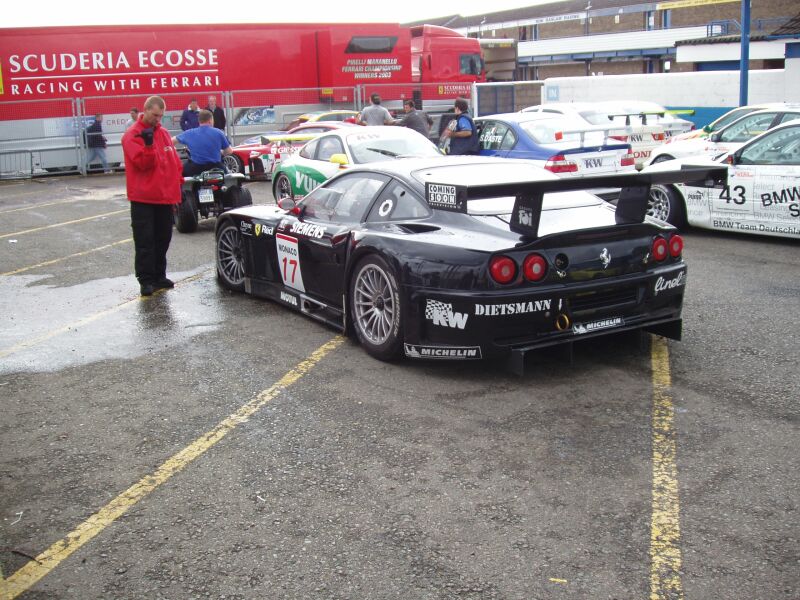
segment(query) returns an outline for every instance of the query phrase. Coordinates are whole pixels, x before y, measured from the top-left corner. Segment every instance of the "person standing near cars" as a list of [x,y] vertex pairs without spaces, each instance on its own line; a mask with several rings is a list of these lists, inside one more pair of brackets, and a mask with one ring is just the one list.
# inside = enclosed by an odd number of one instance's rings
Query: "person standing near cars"
[[390,125],[394,125],[394,120],[389,112],[385,107],[381,106],[381,97],[376,93],[371,94],[371,105],[363,109],[357,118],[357,124],[362,125],[373,126]]
[[134,107],[129,111],[130,117],[125,126],[126,130],[131,126],[138,120],[139,112],[138,108]]
[[426,113],[416,110],[414,100],[404,100],[403,107],[405,112],[405,116],[394,122],[396,125],[405,126],[418,132],[427,138],[433,121]]
[[223,109],[217,105],[215,96],[208,96],[208,106],[205,108],[213,114],[213,126],[218,129],[224,131],[226,126],[226,117]]
[[454,110],[456,117],[454,120],[455,125],[451,124],[452,129],[449,127],[443,132],[442,137],[450,139],[449,152],[450,155],[459,155],[478,154],[479,148],[479,138],[476,126],[468,113],[468,102],[463,98],[456,98],[454,105]]
[[184,132],[172,138],[173,143],[179,142],[188,148],[190,158],[183,167],[183,176],[189,176],[198,175],[204,171],[214,168],[224,169],[221,156],[232,154],[232,150],[229,141],[223,132],[213,126],[213,114],[207,110],[201,110],[199,116],[199,127]]
[[166,257],[172,235],[174,206],[181,202],[182,165],[168,131],[160,124],[166,107],[164,100],[157,95],[146,99],[141,117],[123,135],[122,144],[126,168],[126,186],[131,208],[131,222],[135,251],[135,273],[140,285],[141,296],[151,296],[155,290],[173,288],[174,284],[166,275],[167,262]]
[[199,122],[198,118],[199,114],[198,104],[196,99],[192,98],[188,107],[182,113],[180,124],[182,130],[185,131],[199,127]]
[[102,166],[104,173],[108,174],[112,172],[109,168],[106,156],[107,139],[103,135],[102,128],[103,114],[96,114],[94,121],[90,126],[85,129],[85,137],[87,149],[86,170],[88,174],[90,166],[95,158],[99,160]]

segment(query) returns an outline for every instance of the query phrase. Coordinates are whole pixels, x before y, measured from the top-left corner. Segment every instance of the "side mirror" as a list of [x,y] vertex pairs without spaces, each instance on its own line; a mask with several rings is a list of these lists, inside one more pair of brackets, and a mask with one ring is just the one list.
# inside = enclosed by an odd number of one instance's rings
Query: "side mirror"
[[712,132],[713,130],[713,129],[709,123],[702,128],[702,131],[708,134]]
[[715,133],[710,134],[708,139],[712,142],[719,142],[721,139],[721,132],[713,132]]
[[340,168],[344,167],[349,164],[348,160],[346,155],[342,153],[338,153],[332,155],[329,160],[329,162],[340,165]]
[[725,162],[726,164],[731,165],[736,165],[739,161],[739,157],[738,153],[731,153],[726,157]]
[[277,204],[280,208],[289,212],[295,212],[297,208],[297,204],[293,198],[285,197],[277,200]]

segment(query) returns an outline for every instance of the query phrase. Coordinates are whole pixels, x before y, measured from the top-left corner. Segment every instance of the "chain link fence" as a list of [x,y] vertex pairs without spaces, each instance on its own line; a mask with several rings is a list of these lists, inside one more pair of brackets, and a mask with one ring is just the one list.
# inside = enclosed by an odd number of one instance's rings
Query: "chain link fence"
[[[148,94],[129,94],[34,101],[16,101],[0,102],[0,179],[38,176],[49,173],[85,173],[103,169],[99,164],[86,165],[89,149],[85,129],[94,123],[97,115],[102,115],[102,135],[107,139],[106,156],[110,168],[124,168],[121,139],[130,121],[130,112],[133,107],[141,110]],[[318,111],[337,111],[320,118],[330,120],[343,120],[356,114],[369,100],[371,94],[378,93],[383,99],[384,105],[397,115],[401,114],[403,99],[413,99],[417,107],[428,112],[437,122],[441,115],[452,113],[453,100],[460,96],[471,98],[474,85],[467,83],[394,84],[369,84],[352,87],[245,90],[219,92],[214,90],[161,94],[167,105],[162,124],[173,135],[180,133],[180,117],[192,99],[196,99],[200,108],[207,106],[209,96],[214,96],[226,115],[225,132],[233,145],[268,132],[287,130],[301,115]],[[435,122],[431,130],[431,138],[437,140],[440,129]]]

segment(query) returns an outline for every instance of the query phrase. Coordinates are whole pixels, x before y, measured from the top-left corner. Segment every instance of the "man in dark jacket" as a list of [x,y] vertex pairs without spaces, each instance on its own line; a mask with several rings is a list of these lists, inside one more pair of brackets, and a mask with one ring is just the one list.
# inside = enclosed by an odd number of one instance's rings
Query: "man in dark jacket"
[[199,127],[199,119],[198,121],[199,112],[197,100],[193,98],[190,102],[188,108],[183,111],[180,121],[181,130],[185,131]]
[[414,101],[409,99],[404,101],[403,105],[405,113],[404,117],[396,121],[395,124],[407,127],[418,132],[427,138],[432,124],[432,120],[428,115],[421,111],[416,110]]
[[449,128],[443,133],[444,137],[450,137],[449,155],[479,154],[479,140],[477,128],[474,123],[468,112],[468,102],[463,98],[456,98],[454,106],[454,111],[456,115],[453,128]]
[[99,160],[102,166],[104,173],[111,173],[107,160],[105,150],[108,142],[102,133],[102,126],[103,114],[96,114],[94,122],[90,126],[85,129],[85,135],[87,150],[86,170],[89,171],[91,163],[95,158]]
[[215,96],[208,96],[208,106],[205,108],[212,113],[214,118],[214,122],[213,126],[218,129],[224,131],[226,126],[226,117],[223,109],[217,105]]
[[122,144],[126,169],[127,194],[131,208],[131,220],[135,251],[135,272],[140,285],[141,296],[151,296],[156,289],[166,289],[174,287],[174,283],[166,277],[166,256],[172,236],[174,206],[181,202],[182,164],[167,129],[160,124],[166,107],[163,99],[154,95],[145,102],[143,114],[123,135]]

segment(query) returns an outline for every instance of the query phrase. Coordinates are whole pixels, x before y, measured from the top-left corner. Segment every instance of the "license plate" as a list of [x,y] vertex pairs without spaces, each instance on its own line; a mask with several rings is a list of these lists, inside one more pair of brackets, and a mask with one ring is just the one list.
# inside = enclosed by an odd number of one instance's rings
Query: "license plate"
[[212,188],[200,188],[199,193],[199,201],[201,204],[210,203],[214,202],[214,197]]

